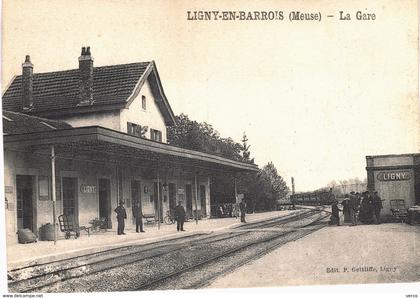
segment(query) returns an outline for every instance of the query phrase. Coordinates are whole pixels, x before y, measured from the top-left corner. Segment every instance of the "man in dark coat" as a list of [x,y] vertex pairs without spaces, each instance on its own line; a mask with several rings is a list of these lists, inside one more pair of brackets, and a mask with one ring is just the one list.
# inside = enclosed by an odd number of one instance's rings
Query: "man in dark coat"
[[239,204],[240,213],[241,221],[241,222],[245,223],[246,222],[245,218],[246,210],[246,204],[244,200],[243,198]]
[[137,233],[141,232],[145,232],[143,228],[142,212],[141,203],[140,201],[136,201],[133,208],[133,214],[135,218],[136,222],[136,231]]
[[344,222],[347,223],[351,222],[351,213],[349,205],[350,203],[349,195],[347,194],[346,194],[344,199],[341,204],[342,204],[343,208]]
[[375,218],[376,224],[380,224],[381,223],[380,218],[380,214],[382,207],[383,209],[382,201],[379,195],[378,196],[378,192],[375,191],[373,195],[372,201]]
[[186,213],[184,208],[182,205],[182,201],[179,201],[177,206],[175,208],[175,218],[177,222],[177,231],[185,231],[183,228]]
[[359,201],[358,197],[353,193],[355,192],[351,192],[350,195],[349,205],[350,211],[350,215],[352,224],[350,225],[354,226],[357,225],[357,214],[359,206]]
[[124,207],[124,201],[121,200],[119,203],[119,206],[114,210],[117,214],[117,223],[118,221],[117,234],[120,235],[125,235],[124,231],[125,225],[125,220],[127,217],[126,211]]
[[360,207],[359,218],[359,220],[363,223],[368,224],[372,223],[373,219],[373,204],[371,195],[367,191],[362,194],[362,199]]
[[338,208],[338,202],[336,201],[335,200],[332,204],[332,209],[331,224],[334,225],[340,226],[340,224],[339,211],[343,211],[342,210]]

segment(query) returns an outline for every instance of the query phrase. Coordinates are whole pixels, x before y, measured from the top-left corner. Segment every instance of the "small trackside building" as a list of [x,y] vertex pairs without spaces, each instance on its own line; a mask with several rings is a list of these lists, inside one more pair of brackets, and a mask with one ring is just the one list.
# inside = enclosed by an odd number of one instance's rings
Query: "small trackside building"
[[71,215],[76,223],[87,227],[93,218],[104,218],[108,229],[116,228],[115,208],[120,200],[124,200],[128,216],[126,224],[136,224],[131,209],[138,200],[144,214],[152,214],[160,223],[167,212],[171,212],[178,201],[182,201],[190,218],[208,218],[210,214],[210,186],[213,177],[221,172],[234,174],[244,171],[256,172],[259,168],[255,165],[174,146],[167,143],[166,127],[176,125],[174,115],[162,87],[156,65],[153,61],[100,67],[93,67],[93,60],[89,48],[83,48],[79,61],[79,69],[45,73],[33,74],[33,66],[28,55],[22,66],[22,75],[14,78],[3,96],[4,180],[5,186],[7,241],[16,241],[17,229],[28,228],[37,234],[41,225],[53,222],[52,184],[54,178],[57,216],[61,214]]
[[416,153],[414,154],[384,155],[370,156],[366,156],[366,164],[368,188],[369,191],[377,191],[383,201],[383,215],[391,215],[390,204],[390,200],[397,199],[403,199],[407,208],[414,205],[420,205],[420,153]]

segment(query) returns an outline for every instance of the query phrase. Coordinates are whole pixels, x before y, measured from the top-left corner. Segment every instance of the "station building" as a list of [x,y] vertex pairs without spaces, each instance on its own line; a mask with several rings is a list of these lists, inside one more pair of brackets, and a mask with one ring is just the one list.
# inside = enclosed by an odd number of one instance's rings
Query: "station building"
[[367,169],[367,187],[369,191],[377,191],[383,202],[383,215],[391,215],[390,200],[397,199],[403,199],[407,208],[416,205],[420,205],[420,153],[414,154],[386,155],[366,156]]
[[167,127],[176,125],[174,114],[166,97],[154,61],[98,67],[93,67],[93,59],[89,48],[82,48],[78,69],[44,73],[33,73],[33,66],[28,55],[22,66],[22,75],[15,76],[3,96],[4,177],[6,208],[6,228],[8,241],[16,241],[17,229],[28,228],[37,233],[41,225],[53,222],[53,184],[55,184],[56,215],[65,214],[73,216],[75,223],[89,227],[89,221],[95,218],[105,218],[108,229],[117,227],[114,210],[120,200],[124,200],[128,216],[126,224],[135,224],[131,209],[138,200],[141,204],[143,214],[151,214],[161,222],[167,212],[175,207],[178,201],[182,201],[189,217],[209,218],[210,214],[211,195],[210,190],[212,178],[221,172],[235,174],[244,171],[258,171],[257,165],[233,160],[214,155],[177,147],[167,143]]

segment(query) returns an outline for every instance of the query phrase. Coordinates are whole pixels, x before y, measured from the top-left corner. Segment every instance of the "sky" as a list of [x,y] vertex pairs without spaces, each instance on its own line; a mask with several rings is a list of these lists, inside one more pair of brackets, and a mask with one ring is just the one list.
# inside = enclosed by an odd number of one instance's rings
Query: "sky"
[[[43,0],[33,1],[11,0],[3,2],[2,63],[2,92],[15,74],[20,74],[25,55],[30,54],[35,73],[77,68],[81,46],[90,46],[95,66],[155,60],[165,92],[175,114],[185,113],[193,120],[210,122],[224,137],[230,137],[239,142],[245,131],[249,140],[251,155],[260,167],[271,160],[290,187],[290,178],[294,176],[297,191],[313,190],[325,186],[331,181],[359,177],[362,181],[366,176],[366,155],[390,154],[420,152],[420,123],[418,93],[418,30],[416,1],[327,1],[130,1],[50,1]],[[196,10],[240,11],[283,11],[286,19],[282,21],[187,21],[187,12]],[[289,22],[288,13],[292,11],[321,12],[322,22],[309,21]],[[376,14],[376,21],[357,21],[354,16],[358,10]],[[352,21],[338,21],[339,10],[350,13]],[[327,14],[335,15],[328,20]]]

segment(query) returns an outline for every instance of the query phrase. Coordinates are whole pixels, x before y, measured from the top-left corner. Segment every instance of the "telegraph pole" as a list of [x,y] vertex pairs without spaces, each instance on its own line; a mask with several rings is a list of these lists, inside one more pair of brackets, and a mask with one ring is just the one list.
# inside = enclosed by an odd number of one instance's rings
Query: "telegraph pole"
[[294,177],[291,177],[292,191],[292,195],[296,194],[295,193],[295,188]]

